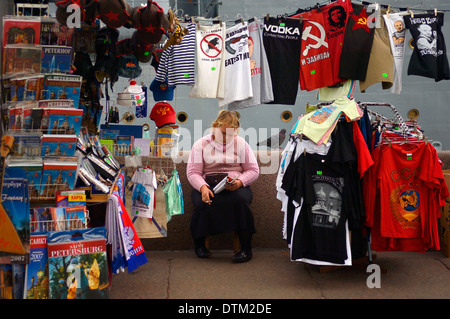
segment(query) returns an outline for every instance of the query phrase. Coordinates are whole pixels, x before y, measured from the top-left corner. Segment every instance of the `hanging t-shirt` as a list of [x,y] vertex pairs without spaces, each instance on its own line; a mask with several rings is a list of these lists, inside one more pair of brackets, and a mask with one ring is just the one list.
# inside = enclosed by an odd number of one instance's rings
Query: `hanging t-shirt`
[[190,32],[184,36],[180,44],[170,46],[162,52],[160,60],[155,77],[156,80],[160,82],[167,82],[168,86],[185,85],[194,85],[195,77],[195,66],[196,30],[195,23],[189,23],[186,28]]
[[367,23],[368,19],[368,14],[365,6],[353,3],[353,12],[351,13],[346,26],[343,45],[341,55],[339,73],[339,77],[346,79],[363,80],[365,79],[370,56],[374,33],[374,28],[369,28]]
[[444,22],[444,13],[441,12],[436,15],[434,13],[426,14],[414,14],[414,17],[408,16],[404,17],[406,28],[410,30],[414,43],[414,49],[408,67],[408,75],[417,75],[435,79],[435,81],[446,80],[450,79],[450,72],[447,58],[445,41],[441,29]]
[[315,10],[311,10],[293,16],[293,18],[303,18],[303,25],[300,60],[300,89],[309,91],[334,84],[332,63],[331,65],[330,51],[325,26],[324,18],[321,11]]
[[268,61],[270,71],[274,100],[269,104],[279,104],[294,105],[296,100],[299,85],[300,63],[300,54],[302,25],[298,19],[276,18],[269,17],[264,19],[263,42]]
[[324,87],[317,90],[317,99],[324,101],[333,101],[342,97],[347,97],[348,99],[352,99],[354,90],[357,81],[351,80],[345,80],[335,84],[331,86]]
[[356,102],[345,97],[338,99],[329,105],[307,114],[300,118],[296,127],[295,134],[303,134],[314,142],[318,144],[325,141],[322,137],[330,135],[337,122],[343,113],[349,121],[353,121],[359,119],[363,114]]
[[325,25],[330,54],[332,69],[333,67],[333,85],[344,80],[339,75],[340,59],[345,32],[345,30],[350,14],[353,10],[352,5],[350,0],[337,0],[321,8]]
[[222,25],[216,24],[210,26],[204,25],[206,26],[197,25],[196,32],[196,59],[197,67],[195,77],[195,83],[189,93],[189,97],[194,98],[224,98],[225,76],[225,35],[226,27],[223,21]]
[[345,264],[347,257],[347,235],[346,224],[347,220],[346,211],[343,195],[345,185],[344,176],[341,166],[328,162],[326,156],[306,153],[299,156],[297,181],[299,181],[295,198],[298,203],[303,198],[301,211],[294,226],[292,238],[291,259],[298,259],[303,258],[340,264]]
[[375,29],[371,51],[365,79],[360,81],[360,91],[364,93],[367,88],[377,83],[382,83],[382,89],[387,89],[392,88],[394,76],[394,61],[390,46],[389,34],[384,21],[381,17],[381,13],[385,12],[386,10],[382,8],[377,10],[378,4],[374,5],[370,5],[368,11],[372,12],[371,17],[373,22],[368,23]]
[[402,89],[402,76],[404,56],[406,30],[403,17],[404,14],[398,13],[391,13],[383,15],[383,16],[388,32],[392,54],[394,59],[394,74],[393,85],[391,89],[391,93],[400,94]]
[[250,59],[248,42],[249,35],[247,22],[243,22],[227,28],[225,40],[225,84],[224,99],[220,98],[218,103],[220,108],[232,102],[244,100],[253,96],[250,69]]
[[134,216],[141,217],[152,218],[155,204],[155,198],[154,194],[157,187],[156,175],[153,170],[149,169],[139,169],[135,171],[135,172],[131,180],[134,184],[132,194],[132,204],[131,215]]
[[228,105],[228,110],[236,110],[254,106],[271,102],[274,98],[273,96],[271,76],[267,58],[263,44],[261,27],[263,27],[257,17],[249,20],[248,24],[249,36],[248,41],[250,64],[250,73],[252,86],[253,96],[245,100],[233,102]]
[[375,165],[369,169],[364,181],[364,194],[367,211],[366,216],[366,225],[372,228],[373,248],[380,251],[387,250],[422,251],[429,249],[439,249],[439,233],[436,221],[440,214],[440,206],[445,205],[445,199],[448,195],[448,191],[436,151],[430,143],[407,143],[399,144],[393,143],[389,146],[384,144],[374,149],[372,153]]

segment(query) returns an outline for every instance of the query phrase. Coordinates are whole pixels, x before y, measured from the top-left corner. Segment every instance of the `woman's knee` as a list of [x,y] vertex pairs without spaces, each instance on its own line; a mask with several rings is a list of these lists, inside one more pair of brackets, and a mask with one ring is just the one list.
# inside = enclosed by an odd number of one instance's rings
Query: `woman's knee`
[[237,189],[234,193],[235,201],[240,204],[250,204],[253,198],[253,194],[250,188],[246,187],[245,188],[241,188]]

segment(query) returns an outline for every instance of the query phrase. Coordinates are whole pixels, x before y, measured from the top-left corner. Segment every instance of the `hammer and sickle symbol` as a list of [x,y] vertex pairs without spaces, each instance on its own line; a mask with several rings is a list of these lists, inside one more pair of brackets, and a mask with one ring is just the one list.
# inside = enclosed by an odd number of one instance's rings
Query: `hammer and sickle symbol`
[[307,45],[303,52],[302,51],[303,56],[307,56],[308,53],[310,48],[317,49],[321,47],[322,45],[328,48],[328,44],[325,39],[326,34],[324,29],[322,25],[318,23],[313,21],[308,22],[314,25],[319,29],[320,33],[320,38],[315,35],[311,34],[312,26],[306,26],[304,30],[302,36],[302,40],[306,40],[309,38],[315,41],[316,41],[316,43],[312,43]]

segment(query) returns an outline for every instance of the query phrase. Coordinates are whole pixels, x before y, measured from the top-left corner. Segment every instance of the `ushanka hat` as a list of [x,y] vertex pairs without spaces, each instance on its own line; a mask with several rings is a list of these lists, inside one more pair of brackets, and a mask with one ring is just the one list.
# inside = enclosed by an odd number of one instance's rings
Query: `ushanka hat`
[[136,21],[133,23],[137,29],[141,32],[147,42],[154,44],[159,42],[170,26],[169,18],[165,14],[163,9],[155,2],[151,0],[147,0],[147,5],[142,7],[138,9],[138,13],[136,13],[139,19],[139,26]]
[[157,102],[153,107],[150,115],[150,119],[154,121],[157,127],[161,127],[170,124],[174,124],[176,123],[175,112],[171,105],[169,103],[165,102]]
[[136,30],[132,35],[131,39],[130,40],[130,44],[133,49],[135,55],[141,63],[146,63],[150,61],[152,57],[153,44],[145,38],[145,34],[139,30]]
[[167,82],[167,81],[162,82],[155,79],[154,79],[150,85],[150,89],[153,93],[154,101],[172,101],[174,96],[174,91],[176,87],[174,86],[169,86]]
[[131,7],[126,0],[98,0],[99,17],[103,23],[112,28],[119,28],[130,22],[132,8]]

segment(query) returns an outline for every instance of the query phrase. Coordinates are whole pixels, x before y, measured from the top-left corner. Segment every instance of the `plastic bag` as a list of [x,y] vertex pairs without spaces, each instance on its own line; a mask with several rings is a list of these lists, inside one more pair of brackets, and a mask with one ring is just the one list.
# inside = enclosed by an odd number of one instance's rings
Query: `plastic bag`
[[167,182],[163,189],[165,195],[166,205],[167,219],[168,223],[171,220],[172,216],[177,215],[184,214],[184,204],[183,195],[182,191],[181,184],[178,173],[175,168],[172,173],[172,176]]

